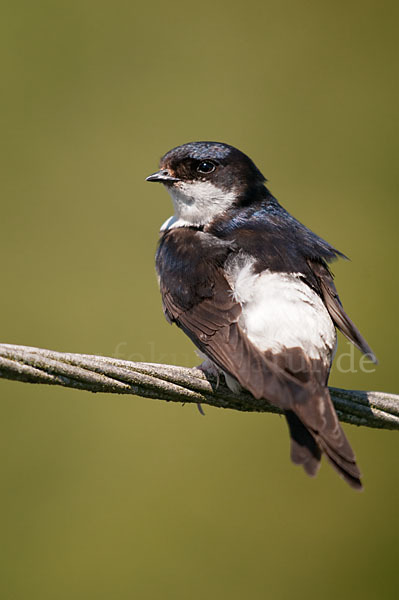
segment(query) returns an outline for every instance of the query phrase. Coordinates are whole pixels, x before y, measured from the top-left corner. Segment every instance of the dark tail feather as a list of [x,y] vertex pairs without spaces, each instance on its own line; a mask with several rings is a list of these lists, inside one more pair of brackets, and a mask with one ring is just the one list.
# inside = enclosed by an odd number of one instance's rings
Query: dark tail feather
[[293,411],[286,411],[286,417],[290,431],[291,441],[291,459],[295,464],[302,465],[307,474],[314,477],[317,473],[319,468],[322,453],[314,438],[310,432],[302,423]]
[[332,465],[351,487],[358,489],[362,489],[360,478],[360,472],[357,466],[354,453],[340,425],[327,388],[323,388],[317,395],[308,402],[296,405],[295,411],[285,411],[291,435],[291,458],[295,464],[301,464],[306,472],[310,475],[315,475],[318,469],[322,452],[324,452]]
[[354,458],[351,460],[344,459],[326,444],[324,440],[318,439],[320,446],[332,465],[350,486],[361,491],[363,488],[360,478],[361,475]]

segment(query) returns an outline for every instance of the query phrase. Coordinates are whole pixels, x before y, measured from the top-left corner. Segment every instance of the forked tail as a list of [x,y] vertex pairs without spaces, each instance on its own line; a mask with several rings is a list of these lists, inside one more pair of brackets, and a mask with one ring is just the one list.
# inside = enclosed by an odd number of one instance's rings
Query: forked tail
[[291,437],[291,458],[294,463],[302,465],[305,471],[311,476],[315,476],[319,468],[322,452],[326,455],[329,461],[338,472],[348,483],[352,487],[356,489],[362,489],[362,484],[360,480],[360,472],[357,465],[354,453],[343,431],[331,400],[328,388],[320,388],[317,394],[311,397],[308,402],[296,404],[294,409],[285,411]]

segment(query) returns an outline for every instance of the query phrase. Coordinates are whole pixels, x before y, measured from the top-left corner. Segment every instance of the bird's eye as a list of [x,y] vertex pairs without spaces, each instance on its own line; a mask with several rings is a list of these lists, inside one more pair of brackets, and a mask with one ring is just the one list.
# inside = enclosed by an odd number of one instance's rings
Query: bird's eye
[[197,171],[201,173],[208,174],[214,171],[216,167],[215,163],[209,160],[205,160],[200,162],[197,167]]

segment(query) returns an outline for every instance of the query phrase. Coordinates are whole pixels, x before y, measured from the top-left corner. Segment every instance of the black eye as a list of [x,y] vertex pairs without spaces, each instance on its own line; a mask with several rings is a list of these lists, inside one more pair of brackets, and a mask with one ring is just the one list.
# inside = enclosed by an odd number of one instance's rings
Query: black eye
[[216,167],[215,163],[209,160],[205,160],[200,162],[197,167],[197,171],[201,173],[207,174],[212,172],[214,171]]

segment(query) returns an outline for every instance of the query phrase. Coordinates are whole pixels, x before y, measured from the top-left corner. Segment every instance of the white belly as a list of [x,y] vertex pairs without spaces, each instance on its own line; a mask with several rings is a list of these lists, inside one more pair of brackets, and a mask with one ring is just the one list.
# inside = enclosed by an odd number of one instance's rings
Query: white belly
[[334,325],[326,308],[319,295],[303,282],[297,274],[282,274],[265,271],[259,274],[253,273],[253,261],[249,261],[243,267],[241,260],[241,265],[237,265],[230,270],[229,279],[235,298],[242,306],[242,312],[239,323],[250,339],[261,351],[269,350],[279,352],[286,348],[301,347],[309,358],[320,359],[326,364],[330,365],[336,344],[336,334]]

